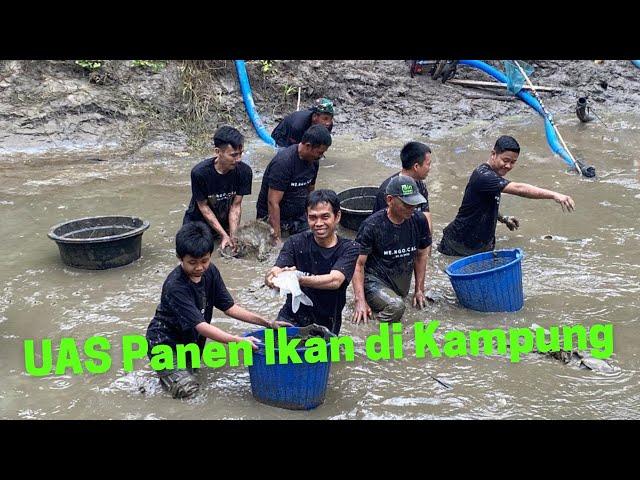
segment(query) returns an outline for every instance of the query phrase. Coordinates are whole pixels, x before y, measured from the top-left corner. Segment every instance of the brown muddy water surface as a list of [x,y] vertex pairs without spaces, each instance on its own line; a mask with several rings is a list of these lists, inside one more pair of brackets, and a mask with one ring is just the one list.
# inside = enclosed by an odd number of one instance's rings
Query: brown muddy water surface
[[[421,139],[433,147],[433,168],[427,181],[437,244],[447,223],[456,215],[470,171],[485,160],[497,136],[508,133],[517,137],[524,151],[509,178],[570,194],[578,204],[575,212],[567,215],[552,201],[528,200],[503,194],[502,212],[520,217],[522,227],[515,233],[498,224],[497,248],[523,248],[525,306],[519,313],[483,314],[460,308],[443,269],[453,260],[434,252],[427,276],[427,288],[437,301],[421,311],[408,308],[404,321],[405,359],[373,362],[364,355],[364,339],[377,330],[377,324],[356,327],[350,323],[352,292],[350,287],[342,332],[356,341],[356,362],[333,364],[325,403],[311,412],[294,412],[266,406],[252,399],[248,371],[243,367],[201,370],[202,391],[193,399],[178,401],[165,394],[146,362],[138,361],[136,371],[126,374],[121,368],[120,344],[122,335],[144,334],[158,302],[163,281],[176,263],[173,240],[190,197],[189,171],[201,158],[168,155],[149,158],[109,158],[99,162],[80,157],[7,160],[0,163],[0,205],[2,238],[0,268],[0,418],[71,419],[211,419],[514,418],[640,418],[639,352],[640,232],[637,209],[640,202],[639,116],[604,118],[610,129],[596,123],[578,125],[575,117],[559,118],[559,127],[574,154],[597,168],[598,180],[588,180],[567,172],[563,162],[549,153],[540,119],[526,114],[494,124],[472,124],[445,137]],[[448,330],[585,324],[611,322],[614,326],[614,354],[610,361],[617,373],[607,374],[575,368],[545,356],[529,354],[517,365],[500,355],[416,359],[412,352],[412,323],[434,319],[440,320],[438,339]],[[63,266],[55,243],[46,236],[51,225],[79,217],[117,214],[139,216],[152,224],[143,237],[142,259],[125,267],[104,271],[83,271]],[[338,135],[320,167],[317,187],[341,190],[360,185],[377,185],[399,168],[399,148],[411,138],[389,138],[388,134],[363,143]],[[114,364],[108,373],[34,377],[25,374],[22,340],[71,337],[81,340],[99,335],[110,339]],[[258,288],[273,259],[260,263],[244,259],[215,258],[216,263],[237,303],[271,317],[280,309],[281,300]],[[243,159],[254,168],[254,193],[243,202],[243,223],[253,219],[262,173],[272,155],[271,149],[252,141]],[[214,311],[214,324],[240,334],[251,329]],[[454,388],[446,389],[431,377],[436,376]]]

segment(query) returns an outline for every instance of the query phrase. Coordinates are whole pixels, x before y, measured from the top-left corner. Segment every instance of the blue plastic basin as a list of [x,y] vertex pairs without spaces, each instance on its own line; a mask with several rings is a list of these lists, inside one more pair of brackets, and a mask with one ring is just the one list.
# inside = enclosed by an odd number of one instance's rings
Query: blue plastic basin
[[517,311],[523,307],[524,303],[521,262],[524,255],[522,249],[499,250],[477,254],[455,261],[446,268],[446,272],[456,293],[458,300],[464,307],[474,310],[485,312]]
[[[253,353],[253,365],[248,367],[252,391],[254,398],[262,403],[286,409],[301,410],[307,410],[315,408],[324,402],[327,386],[331,361],[310,364],[304,361],[305,347],[295,349],[304,362],[299,364],[289,363],[281,365],[278,363],[278,333],[274,330],[275,356],[276,363],[267,366],[265,352],[263,347]],[[264,329],[243,334],[243,336],[254,336],[264,342]],[[299,327],[287,327],[287,333],[289,337],[294,336],[298,333]],[[327,341],[327,350],[330,345]]]

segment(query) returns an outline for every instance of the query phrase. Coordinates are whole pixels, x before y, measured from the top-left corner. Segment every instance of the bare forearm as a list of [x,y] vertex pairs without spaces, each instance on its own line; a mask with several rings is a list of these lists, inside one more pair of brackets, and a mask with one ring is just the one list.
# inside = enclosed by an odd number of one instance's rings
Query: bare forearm
[[365,300],[364,289],[364,265],[359,262],[355,266],[354,274],[352,279],[352,283],[354,294],[356,300]]
[[298,279],[301,286],[323,290],[337,290],[343,283],[345,278],[343,273],[337,271],[331,271],[329,274],[305,276]]
[[207,204],[202,205],[198,202],[198,207],[204,218],[207,223],[217,232],[223,237],[227,235],[226,231],[224,229],[213,212]]
[[511,194],[517,195],[522,197],[534,199],[555,199],[557,194],[556,192],[534,186],[529,184],[523,183],[517,183],[513,182],[505,187],[504,192]]
[[416,259],[414,266],[415,284],[415,291],[424,291],[425,274],[426,270],[427,258],[427,250],[426,248],[422,250],[419,250]]
[[212,340],[224,343],[235,342],[243,340],[240,336],[230,334],[224,331],[219,328],[209,324],[204,321],[196,326],[196,330],[203,336]]
[[249,311],[237,305],[235,305],[223,313],[231,317],[248,323],[267,327],[270,326],[270,322],[263,317],[255,313]]
[[281,239],[280,216],[280,209],[279,204],[269,202],[268,207],[268,213],[269,215],[268,219],[269,223],[273,229],[274,233],[274,237],[277,239]]
[[230,207],[229,214],[229,235],[234,238],[239,226],[241,217],[241,213],[242,209],[241,204],[234,204]]

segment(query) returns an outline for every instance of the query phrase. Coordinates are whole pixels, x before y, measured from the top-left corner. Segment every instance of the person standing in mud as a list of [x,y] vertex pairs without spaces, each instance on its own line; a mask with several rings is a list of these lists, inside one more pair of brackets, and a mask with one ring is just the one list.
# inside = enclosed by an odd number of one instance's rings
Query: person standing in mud
[[288,238],[284,244],[274,266],[265,276],[265,284],[271,288],[276,288],[272,280],[280,273],[289,270],[297,270],[308,274],[299,278],[301,290],[313,301],[313,307],[301,304],[296,314],[292,310],[292,298],[289,294],[285,304],[279,312],[278,320],[290,322],[297,326],[303,327],[314,323],[325,327],[335,334],[339,334],[342,322],[342,311],[346,303],[346,291],[352,277],[359,252],[359,245],[354,241],[339,237],[336,232],[340,219],[340,200],[333,190],[317,190],[310,194],[306,204],[307,216],[310,231],[301,232]]
[[446,255],[457,256],[467,256],[493,250],[495,246],[495,231],[498,220],[512,230],[519,228],[520,222],[515,216],[504,216],[499,213],[499,206],[502,192],[534,199],[552,199],[561,205],[563,210],[572,211],[576,207],[573,199],[569,196],[523,183],[511,182],[504,178],[514,167],[520,152],[520,146],[513,137],[504,135],[498,138],[488,161],[477,167],[471,175],[465,190],[463,200],[456,217],[444,230],[442,240],[438,246],[438,251]]
[[334,107],[332,101],[326,98],[321,98],[316,101],[313,107],[306,110],[294,112],[285,117],[276,127],[273,131],[271,135],[278,147],[287,147],[301,142],[303,134],[313,125],[324,125],[331,133],[333,126]]
[[257,203],[257,219],[267,221],[274,230],[274,244],[280,244],[282,232],[294,234],[308,229],[306,209],[306,201],[310,192],[314,190],[319,167],[319,159],[323,157],[332,142],[330,132],[322,125],[313,125],[305,132],[300,143],[281,149],[271,161],[265,170]]
[[251,194],[253,173],[251,167],[241,161],[243,152],[244,136],[236,129],[229,126],[222,126],[215,133],[213,138],[214,148],[214,156],[204,160],[196,165],[191,172],[191,185],[192,195],[189,206],[184,216],[183,224],[198,221],[205,222],[210,228],[215,239],[221,239],[220,249],[223,250],[229,245],[236,252],[235,235],[240,224],[243,196]]
[[[223,312],[228,316],[252,324],[273,328],[292,325],[288,322],[270,321],[237,305],[227,290],[219,271],[211,261],[211,257],[214,247],[214,240],[207,225],[202,222],[189,222],[181,227],[176,236],[176,253],[180,263],[168,276],[162,287],[161,299],[154,316],[147,329],[146,336],[150,353],[157,345],[165,345],[173,349],[173,358],[176,359],[176,345],[196,343],[202,353],[207,338],[224,343],[245,341],[251,341],[253,349],[257,349],[255,337],[242,337],[230,334],[211,324],[214,306]],[[186,398],[197,392],[199,384],[193,373],[192,358],[188,357],[188,366],[187,370],[175,369],[161,370],[157,372],[162,384],[174,398]],[[149,353],[150,359],[155,355]]]
[[390,322],[400,322],[405,310],[404,298],[409,294],[412,271],[415,276],[415,290],[413,300],[413,307],[422,308],[425,302],[424,287],[428,248],[431,244],[430,230],[425,215],[415,207],[427,201],[419,192],[417,184],[410,176],[395,176],[389,182],[386,188],[386,198],[387,208],[376,212],[362,222],[355,240],[360,244],[360,251],[353,279],[353,285],[355,300],[355,308],[352,320],[354,323],[367,322],[374,311],[379,321]]
[[[417,185],[419,193],[425,198],[426,202],[418,207],[424,214],[429,224],[430,233],[432,234],[432,222],[428,199],[428,192],[424,181],[429,173],[431,165],[431,149],[426,145],[420,142],[408,142],[402,149],[400,154],[402,167],[401,171],[394,174],[388,178],[381,184],[377,193],[373,209],[373,212],[387,208],[386,197],[386,188],[391,179],[400,175],[407,176],[413,178]],[[429,255],[431,248],[429,247]]]

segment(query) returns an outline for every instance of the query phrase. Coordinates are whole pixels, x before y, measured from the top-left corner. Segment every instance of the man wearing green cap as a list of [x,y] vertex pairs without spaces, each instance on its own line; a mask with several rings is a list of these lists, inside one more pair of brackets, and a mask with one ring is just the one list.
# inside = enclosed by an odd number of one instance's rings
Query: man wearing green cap
[[415,307],[422,308],[425,302],[424,287],[428,248],[431,244],[431,235],[426,217],[416,207],[426,202],[416,183],[411,177],[401,175],[391,178],[386,188],[386,198],[387,208],[377,211],[362,222],[355,240],[360,244],[360,251],[352,281],[354,290],[355,306],[352,322],[356,323],[365,322],[375,312],[379,321],[392,322],[400,322],[405,310],[404,298],[409,294],[412,272],[415,276],[415,291],[413,301]]
[[294,112],[283,119],[273,131],[271,136],[275,140],[278,147],[287,147],[300,142],[304,133],[310,126],[319,124],[324,125],[331,133],[333,125],[334,107],[332,101],[326,98],[321,98],[316,101],[313,107],[305,110]]

